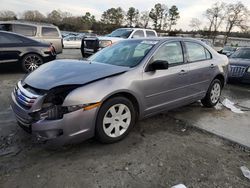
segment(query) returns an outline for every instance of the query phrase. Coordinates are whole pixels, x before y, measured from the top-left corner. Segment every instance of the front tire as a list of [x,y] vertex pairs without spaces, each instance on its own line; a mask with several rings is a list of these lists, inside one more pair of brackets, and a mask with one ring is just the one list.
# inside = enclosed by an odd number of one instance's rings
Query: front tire
[[101,107],[98,114],[96,124],[96,136],[99,141],[103,143],[113,143],[123,139],[125,137],[126,137],[134,125],[135,124],[136,116],[135,110],[131,101],[124,97],[115,97],[106,101]]
[[205,107],[209,107],[210,108],[215,106],[219,101],[221,95],[222,85],[221,81],[217,79],[216,79],[214,80],[213,80],[209,87],[209,88],[205,97],[205,98],[202,99],[201,102]]
[[35,54],[29,54],[25,55],[22,59],[22,68],[24,72],[28,73],[33,71],[38,68],[38,67],[44,63],[42,58],[39,55]]

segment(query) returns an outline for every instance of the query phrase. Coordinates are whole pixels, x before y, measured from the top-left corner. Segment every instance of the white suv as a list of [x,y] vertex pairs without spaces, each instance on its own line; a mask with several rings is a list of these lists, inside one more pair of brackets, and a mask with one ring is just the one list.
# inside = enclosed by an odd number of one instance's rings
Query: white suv
[[83,38],[82,41],[81,49],[83,57],[84,57],[87,55],[91,55],[104,48],[112,44],[121,40],[135,38],[155,37],[157,37],[157,34],[155,30],[138,28],[119,28],[112,32],[112,33],[102,37],[93,37]]

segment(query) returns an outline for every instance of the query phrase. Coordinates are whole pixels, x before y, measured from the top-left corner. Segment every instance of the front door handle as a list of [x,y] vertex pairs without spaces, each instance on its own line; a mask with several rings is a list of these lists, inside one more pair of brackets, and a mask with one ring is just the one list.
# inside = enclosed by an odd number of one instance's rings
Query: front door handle
[[185,70],[181,70],[179,73],[179,75],[182,75],[187,74],[187,71]]
[[210,68],[215,68],[215,66],[216,65],[212,64],[211,63]]

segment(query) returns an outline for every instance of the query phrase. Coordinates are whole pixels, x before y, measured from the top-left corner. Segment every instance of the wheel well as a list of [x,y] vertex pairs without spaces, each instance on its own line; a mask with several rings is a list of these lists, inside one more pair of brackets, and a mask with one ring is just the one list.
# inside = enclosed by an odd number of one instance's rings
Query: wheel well
[[213,79],[217,79],[221,81],[222,87],[224,87],[225,81],[225,79],[223,75],[220,74],[218,75]]
[[135,111],[137,112],[137,117],[138,117],[140,113],[139,109],[140,110],[139,104],[135,96],[129,93],[125,92],[119,92],[121,93],[117,93],[113,95],[112,95],[105,100],[106,101],[111,98],[120,96],[124,97],[128,99],[132,102],[134,107],[135,107]]
[[22,61],[24,57],[28,55],[33,54],[38,55],[43,61],[43,58],[39,53],[35,52],[30,52],[23,54],[21,57],[21,61]]

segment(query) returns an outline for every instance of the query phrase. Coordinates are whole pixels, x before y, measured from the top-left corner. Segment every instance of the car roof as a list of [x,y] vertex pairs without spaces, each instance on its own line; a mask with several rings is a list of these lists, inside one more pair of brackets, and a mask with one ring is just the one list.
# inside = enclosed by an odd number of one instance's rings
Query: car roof
[[150,41],[154,40],[155,41],[160,41],[158,42],[163,41],[173,40],[184,41],[192,41],[200,43],[205,43],[201,41],[194,38],[192,38],[184,37],[186,38],[182,37],[147,37],[145,38],[130,39],[126,39],[126,41],[129,40],[139,40]]
[[245,49],[250,50],[250,47],[239,47],[236,49]]
[[12,20],[10,21],[0,21],[0,24],[19,24],[24,25],[39,26],[37,25],[41,26],[56,27],[58,27],[52,24],[40,22],[25,21],[23,20]]
[[156,30],[144,28],[133,28],[129,27],[127,28],[117,28],[120,29],[125,29],[138,30],[143,30],[154,31]]

